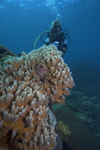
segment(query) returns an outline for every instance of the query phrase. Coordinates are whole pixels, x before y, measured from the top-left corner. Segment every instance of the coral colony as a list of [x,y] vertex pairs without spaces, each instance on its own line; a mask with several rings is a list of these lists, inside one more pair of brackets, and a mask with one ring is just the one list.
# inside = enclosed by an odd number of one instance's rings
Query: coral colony
[[9,142],[13,141],[12,143],[7,145],[11,148],[12,144],[14,149],[25,150],[53,150],[56,145],[56,140],[57,134],[54,132],[56,123],[53,123],[50,116],[53,116],[51,111],[49,107],[49,103],[52,102],[60,104],[64,104],[65,95],[70,95],[70,90],[74,85],[73,78],[72,78],[70,70],[64,62],[63,58],[61,56],[62,52],[58,51],[56,47],[52,45],[48,46],[44,46],[37,50],[34,50],[27,54],[24,51],[20,57],[13,57],[5,61],[4,67],[0,68],[0,134],[1,138],[3,137],[7,137]]

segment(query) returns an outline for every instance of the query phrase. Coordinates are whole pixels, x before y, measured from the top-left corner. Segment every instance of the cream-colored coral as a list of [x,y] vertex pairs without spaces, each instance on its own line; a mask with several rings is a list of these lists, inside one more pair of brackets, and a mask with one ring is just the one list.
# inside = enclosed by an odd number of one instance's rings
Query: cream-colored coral
[[[28,55],[23,52],[21,56],[16,58],[14,57],[5,61],[4,68],[0,68],[0,127],[1,137],[4,136],[11,135],[10,137],[15,140],[14,144],[17,143],[16,146],[17,148],[25,150],[50,150],[54,148],[56,144],[56,138],[57,134],[54,131],[54,125],[50,124],[48,112],[50,100],[56,103],[64,104],[64,95],[70,95],[70,90],[74,85],[73,79],[70,71],[66,64],[61,56],[61,52],[57,50],[55,46],[49,45],[51,46],[44,46],[37,50],[33,50]],[[39,75],[43,72],[42,76]],[[41,69],[38,72],[37,69]]]

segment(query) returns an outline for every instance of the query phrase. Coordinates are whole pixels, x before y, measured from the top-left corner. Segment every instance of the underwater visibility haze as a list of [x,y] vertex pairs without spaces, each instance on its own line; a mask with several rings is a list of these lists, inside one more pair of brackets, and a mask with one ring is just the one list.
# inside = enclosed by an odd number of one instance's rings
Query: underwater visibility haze
[[[52,21],[58,18],[62,25],[62,29],[67,29],[69,32],[69,36],[71,40],[71,44],[64,56],[65,63],[67,63],[71,70],[75,84],[75,86],[72,90],[71,95],[67,98],[66,96],[66,105],[68,106],[60,107],[58,110],[57,106],[54,106],[55,111],[57,116],[56,116],[59,121],[62,120],[66,124],[68,124],[69,128],[65,127],[69,130],[70,126],[76,121],[79,126],[79,132],[77,131],[77,135],[78,140],[83,140],[81,136],[79,139],[81,133],[85,139],[84,133],[80,130],[87,130],[88,135],[87,136],[88,140],[90,135],[92,138],[85,144],[90,146],[92,141],[96,142],[90,147],[86,146],[86,148],[81,144],[77,148],[77,141],[75,144],[75,140],[76,134],[72,126],[72,130],[73,134],[70,135],[69,131],[69,140],[66,150],[70,150],[72,148],[73,150],[99,150],[100,148],[98,142],[100,139],[100,128],[99,130],[100,124],[100,0],[0,0],[0,43],[15,53],[20,55],[24,50],[27,54],[34,49],[34,43],[38,36],[44,32],[50,30]],[[36,48],[40,48],[44,44],[39,37],[36,44]],[[70,120],[72,121],[67,122],[66,114],[70,114]],[[57,129],[59,133],[59,126],[64,126],[62,122],[59,122]],[[43,39],[44,41],[47,34],[43,34]],[[64,146],[62,150],[65,150]],[[61,128],[60,132],[63,131]],[[76,117],[79,119],[77,121]],[[82,119],[83,123],[80,121]],[[62,138],[64,141],[64,136]],[[71,119],[72,116],[73,122]],[[68,42],[69,45],[69,39]]]
[[[100,8],[99,10],[100,4],[100,0],[61,0],[63,1],[57,0],[5,0],[0,0],[0,43],[16,53],[20,53],[23,51],[29,52],[30,51],[34,48],[34,44],[35,40],[39,35],[45,31],[50,30],[51,22],[58,18],[62,24],[62,28],[66,29],[69,31],[69,35],[71,39],[71,46],[65,56],[65,58],[67,58],[69,63],[72,63],[82,58],[89,60],[94,63],[98,63],[100,59],[99,60],[100,39],[100,29],[99,31],[100,25]],[[37,48],[43,45],[43,44],[39,38],[39,40],[37,44]]]

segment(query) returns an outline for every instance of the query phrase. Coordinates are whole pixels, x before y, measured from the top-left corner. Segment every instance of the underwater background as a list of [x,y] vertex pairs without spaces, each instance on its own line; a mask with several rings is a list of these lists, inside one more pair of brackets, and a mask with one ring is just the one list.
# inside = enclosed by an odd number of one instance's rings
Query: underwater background
[[[69,35],[71,39],[71,46],[65,56],[65,59],[67,63],[73,65],[75,62],[81,60],[79,59],[83,59],[90,60],[94,65],[94,63],[98,65],[100,61],[99,57],[100,43],[100,0],[45,0],[0,0],[0,43],[16,53],[20,53],[23,51],[29,52],[30,51],[34,48],[34,43],[37,37],[42,33],[50,29],[51,22],[55,20],[57,17],[61,21],[62,27],[63,29],[67,29],[69,31]],[[37,48],[43,45],[43,44],[40,39],[39,39],[37,43]]]
[[[61,21],[62,29],[67,29],[69,32],[69,36],[71,40],[71,45],[65,55],[64,58],[65,63],[67,63],[70,68],[75,82],[75,86],[72,90],[71,96],[66,97],[66,106],[57,108],[57,106],[54,106],[55,112],[59,121],[61,120],[70,127],[73,132],[77,134],[77,139],[81,141],[77,144],[76,134],[73,134],[73,138],[69,137],[68,145],[62,150],[68,149],[77,150],[99,150],[100,148],[99,139],[100,141],[100,79],[100,0],[39,0],[0,0],[0,43],[15,53],[20,55],[24,51],[27,53],[34,49],[34,43],[38,36],[44,32],[50,30],[51,23],[57,18]],[[41,38],[39,38],[36,44],[36,48],[38,48],[44,44],[41,40]],[[74,131],[73,127],[70,126],[75,122],[79,125],[79,130]],[[83,135],[84,139],[86,139],[85,143],[81,143]],[[82,131],[80,130],[86,131],[87,131],[84,136]],[[43,39],[45,41],[46,34],[44,34]],[[77,145],[81,142],[80,146],[78,148]],[[70,118],[65,115],[70,114]],[[62,136],[63,140],[66,137]],[[90,141],[86,140],[90,138]]]

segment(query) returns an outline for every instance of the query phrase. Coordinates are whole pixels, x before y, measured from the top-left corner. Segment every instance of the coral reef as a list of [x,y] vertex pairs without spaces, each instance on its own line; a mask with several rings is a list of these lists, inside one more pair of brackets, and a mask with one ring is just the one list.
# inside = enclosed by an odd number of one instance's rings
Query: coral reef
[[0,58],[6,55],[15,56],[16,56],[16,54],[4,46],[0,44]]
[[9,50],[9,49],[4,46],[0,44],[0,67],[2,65],[3,67],[4,63],[5,60],[14,56],[18,56],[13,52]]
[[65,100],[67,106],[71,108],[73,110],[77,117],[85,121],[88,125],[92,131],[93,132],[98,136],[100,137],[100,111],[99,112],[100,108],[100,104],[99,100],[100,101],[98,97],[94,96],[90,97],[89,96],[85,96],[82,92],[78,91],[74,91],[74,89],[71,93],[71,95],[67,97],[67,100]]
[[58,123],[56,127],[56,128],[58,131],[59,133],[59,129],[64,135],[68,136],[71,135],[71,132],[68,125],[64,124],[63,121],[58,121]]
[[90,130],[96,134],[97,138],[99,137],[100,139],[100,64],[98,63],[92,62],[89,60],[83,59],[76,63],[75,62],[72,69],[74,80],[76,85],[72,92],[71,91],[71,95],[67,97],[67,101],[66,102],[67,106],[71,108],[81,120],[82,118],[90,128]]
[[51,116],[49,110],[49,105],[51,102],[60,104],[64,104],[65,95],[70,95],[70,90],[74,85],[73,79],[70,70],[64,62],[63,58],[61,57],[62,53],[58,51],[56,47],[52,45],[48,46],[44,46],[37,50],[34,50],[27,54],[24,51],[20,57],[13,57],[5,61],[4,67],[0,67],[0,139],[4,139],[2,143],[6,144],[10,149],[27,150],[53,150],[56,145],[56,140],[57,134],[54,132],[55,128],[55,123],[53,123],[53,119],[50,121]]
[[[62,133],[62,130],[60,130],[56,133],[59,133],[59,135],[64,141],[69,148],[68,149],[73,150],[100,150],[100,137],[96,135],[93,131],[93,129],[90,129],[90,128],[86,122],[82,119],[78,117],[77,116],[74,110],[71,110],[69,107],[65,106],[64,107],[56,109],[56,117],[59,123],[59,121],[62,121],[65,125],[69,126],[70,132],[71,130],[71,134],[69,136]],[[100,128],[100,123],[99,126]],[[67,147],[66,149],[67,150]]]

